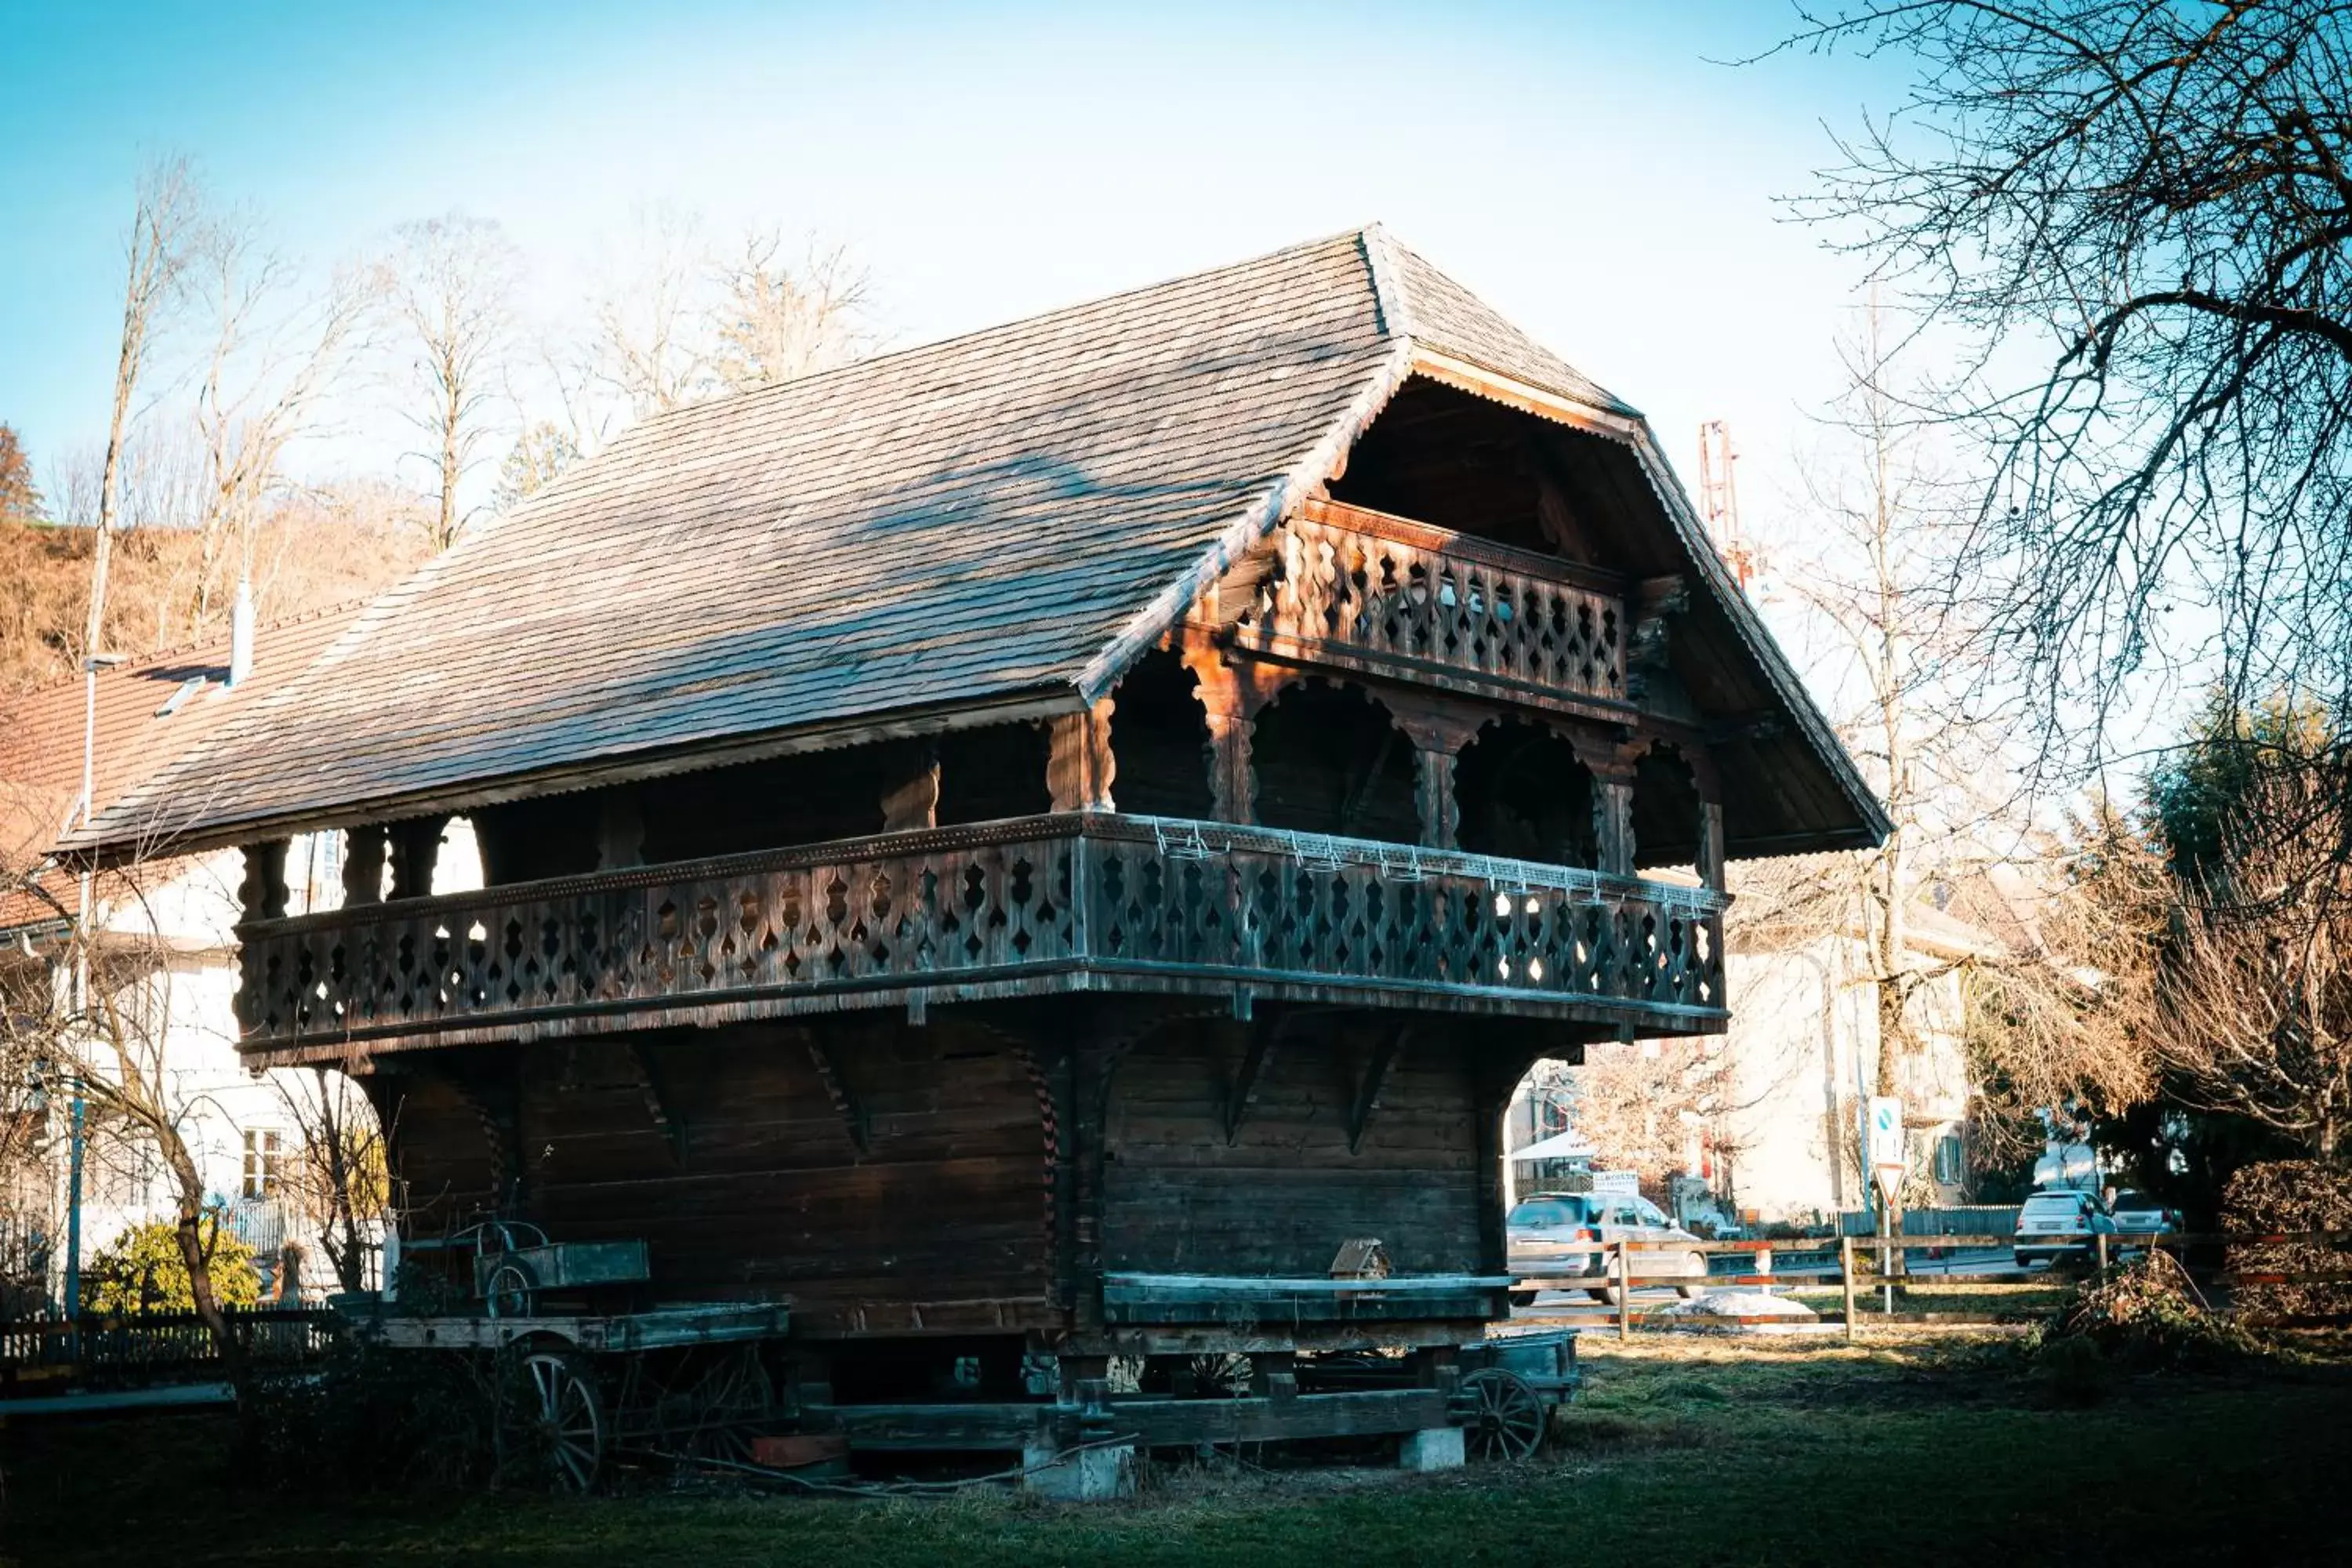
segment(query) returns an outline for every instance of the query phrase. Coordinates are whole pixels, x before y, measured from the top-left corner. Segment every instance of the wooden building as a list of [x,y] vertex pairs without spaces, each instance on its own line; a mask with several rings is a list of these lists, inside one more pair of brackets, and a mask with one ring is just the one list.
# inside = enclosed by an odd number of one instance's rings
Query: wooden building
[[[413,1236],[503,1215],[568,1238],[643,1237],[663,1292],[699,1300],[789,1300],[802,1374],[848,1406],[919,1363],[975,1358],[1001,1391],[1028,1352],[1083,1369],[1107,1354],[1456,1344],[1501,1310],[1500,1113],[1529,1063],[1601,1040],[1722,1030],[1725,859],[1869,844],[1882,813],[1707,542],[1643,419],[1375,227],[652,420],[376,604],[310,667],[103,815],[70,848],[116,857],[153,839],[246,848],[242,1047],[253,1065],[334,1062],[362,1077],[384,1118]],[[347,833],[345,907],[287,919],[281,847],[328,827]],[[480,844],[481,891],[427,897],[444,825],[462,814]],[[1316,1288],[1345,1243],[1376,1237],[1393,1272],[1379,1292]]]

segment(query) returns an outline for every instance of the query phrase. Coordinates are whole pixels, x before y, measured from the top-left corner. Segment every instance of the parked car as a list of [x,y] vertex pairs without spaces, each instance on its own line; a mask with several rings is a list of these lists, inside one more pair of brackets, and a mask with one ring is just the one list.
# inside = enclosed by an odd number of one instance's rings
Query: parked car
[[[2117,1194],[2110,1209],[2116,1231],[2123,1236],[2178,1235],[2182,1228],[2181,1217],[2178,1212],[2166,1207],[2151,1195],[2137,1191],[2124,1191]],[[2123,1249],[2133,1253],[2146,1249],[2139,1247],[2127,1247]]]
[[2084,1261],[2095,1251],[2097,1235],[2116,1233],[2117,1224],[2095,1194],[2072,1189],[2048,1189],[2031,1194],[2021,1207],[2015,1227],[2013,1253],[2016,1265],[2021,1268],[2037,1262]]
[[[1518,1285],[1509,1293],[1513,1306],[1531,1305],[1540,1289],[1584,1289],[1592,1298],[1615,1305],[1617,1288],[1608,1282],[1613,1269],[1610,1244],[1619,1241],[1700,1241],[1645,1199],[1628,1194],[1536,1194],[1520,1200],[1507,1215],[1509,1268]],[[1708,1269],[1705,1252],[1641,1248],[1632,1255],[1635,1275],[1668,1275],[1703,1280]],[[1696,1292],[1697,1285],[1675,1285],[1678,1293],[1686,1299]]]

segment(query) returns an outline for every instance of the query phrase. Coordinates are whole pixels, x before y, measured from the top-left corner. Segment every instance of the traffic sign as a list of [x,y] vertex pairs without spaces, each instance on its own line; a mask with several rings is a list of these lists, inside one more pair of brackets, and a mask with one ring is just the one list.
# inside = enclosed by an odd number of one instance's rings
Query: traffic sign
[[1897,1097],[1873,1096],[1868,1104],[1868,1155],[1874,1179],[1884,1202],[1891,1206],[1896,1200],[1908,1164],[1905,1151],[1902,1102]]

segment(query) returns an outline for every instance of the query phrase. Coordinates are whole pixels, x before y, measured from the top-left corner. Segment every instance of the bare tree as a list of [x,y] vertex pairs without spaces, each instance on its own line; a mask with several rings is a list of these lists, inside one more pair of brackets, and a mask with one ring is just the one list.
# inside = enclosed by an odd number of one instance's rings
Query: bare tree
[[1584,1065],[1572,1071],[1574,1127],[1604,1164],[1634,1170],[1654,1180],[1687,1165],[1692,1151],[1722,1137],[1726,1119],[1737,1107],[1736,1059],[1722,1037],[1695,1037],[1625,1044],[1598,1044],[1588,1047]]
[[141,871],[131,867],[107,879],[115,909],[100,913],[85,893],[82,910],[68,909],[39,875],[14,874],[0,891],[46,906],[54,935],[37,956],[47,961],[46,1007],[10,1010],[0,1019],[10,1050],[48,1062],[53,1079],[74,1084],[89,1102],[94,1117],[116,1121],[126,1138],[158,1153],[172,1191],[174,1233],[188,1276],[194,1309],[205,1326],[233,1382],[242,1382],[246,1361],[215,1291],[210,1268],[216,1228],[208,1213],[208,1188],[185,1131],[193,1108],[180,1100],[165,1057],[173,1009],[171,947],[144,903]]
[[108,437],[100,480],[90,592],[83,646],[84,658],[100,648],[105,623],[107,581],[119,510],[123,451],[134,395],[163,312],[174,295],[186,258],[186,243],[198,216],[199,201],[191,170],[183,159],[156,164],[142,177],[135,202],[133,221],[128,240],[126,279],[121,329]]
[[598,382],[625,403],[633,417],[642,419],[706,398],[722,387],[712,369],[709,254],[700,219],[663,204],[635,210],[631,229],[620,240],[607,242],[599,292],[593,305],[594,337],[591,359]]
[[425,437],[428,446],[417,455],[432,468],[437,506],[431,542],[436,551],[454,544],[471,515],[460,500],[459,489],[491,432],[489,416],[515,337],[513,298],[520,269],[520,257],[495,221],[452,215],[404,225],[398,231],[399,251],[387,285],[397,318],[405,331],[404,371],[411,401],[404,415]]
[[2176,1095],[2195,1109],[2242,1116],[2296,1142],[2323,1163],[2352,1156],[2352,818],[2340,790],[2326,789],[2308,770],[2275,769],[2254,783],[2224,835],[2227,871],[2184,900],[2152,1000],[2150,1031]]
[[205,448],[206,481],[192,619],[199,627],[212,616],[223,549],[236,547],[239,581],[251,577],[256,521],[264,498],[279,479],[279,463],[288,445],[311,428],[320,395],[354,348],[373,300],[366,278],[341,272],[316,300],[289,301],[299,283],[294,264],[267,246],[257,223],[245,215],[228,215],[209,223],[192,247],[192,260],[212,313],[214,335],[200,384],[195,416]]
[[869,351],[874,341],[867,317],[871,278],[841,247],[821,251],[811,244],[796,268],[782,262],[783,244],[776,232],[754,230],[745,236],[740,254],[719,267],[713,367],[719,379],[739,393],[786,381],[852,362]]
[[2141,671],[2214,670],[2234,696],[2284,688],[2352,690],[2352,120],[2343,110],[2352,70],[2352,10],[2328,0],[2051,0],[2023,7],[1983,0],[1872,0],[1845,10],[1812,12],[1792,46],[1885,52],[1916,66],[1909,100],[1842,143],[1843,163],[1805,209],[1872,259],[1918,312],[1917,341],[1936,353],[1973,342],[1969,369],[1920,412],[1953,420],[1982,444],[1989,473],[1955,582],[1993,608],[1983,631],[2024,666],[2020,688],[2048,748],[2103,731]]
[[277,1075],[278,1091],[297,1126],[301,1146],[285,1178],[289,1196],[321,1241],[341,1289],[354,1293],[369,1288],[367,1266],[378,1227],[390,1210],[389,1171],[383,1138],[372,1106],[350,1077],[321,1066],[306,1075],[289,1071]]

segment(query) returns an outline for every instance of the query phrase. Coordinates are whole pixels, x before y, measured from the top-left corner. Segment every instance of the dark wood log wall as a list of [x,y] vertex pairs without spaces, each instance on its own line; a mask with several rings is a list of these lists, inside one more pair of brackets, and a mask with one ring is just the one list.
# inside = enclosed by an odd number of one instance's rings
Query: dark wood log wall
[[[1141,1042],[1119,1061],[1112,1085],[1104,1189],[1105,1266],[1108,1270],[1324,1276],[1343,1241],[1378,1237],[1400,1273],[1470,1270],[1479,1263],[1479,1184],[1492,1174],[1477,1167],[1472,1072],[1443,1023],[1397,1044],[1395,1023],[1370,1018],[1349,1026],[1306,1019],[1243,1026],[1202,1020],[1171,1025]],[[1385,1054],[1387,1066],[1368,1095],[1367,1078]]]
[[[804,1329],[890,1331],[1037,1326],[1058,1321],[1053,1274],[1051,1124],[1027,1058],[1011,1042],[987,1032],[844,1018],[810,1030],[766,1024],[509,1047],[520,1194],[509,1211],[562,1239],[644,1238],[649,1245],[656,1293],[667,1300],[791,1297]],[[425,1235],[490,1206],[499,1154],[455,1075],[472,1064],[460,1059],[392,1078],[397,1164],[412,1203],[433,1202],[410,1228]]]

